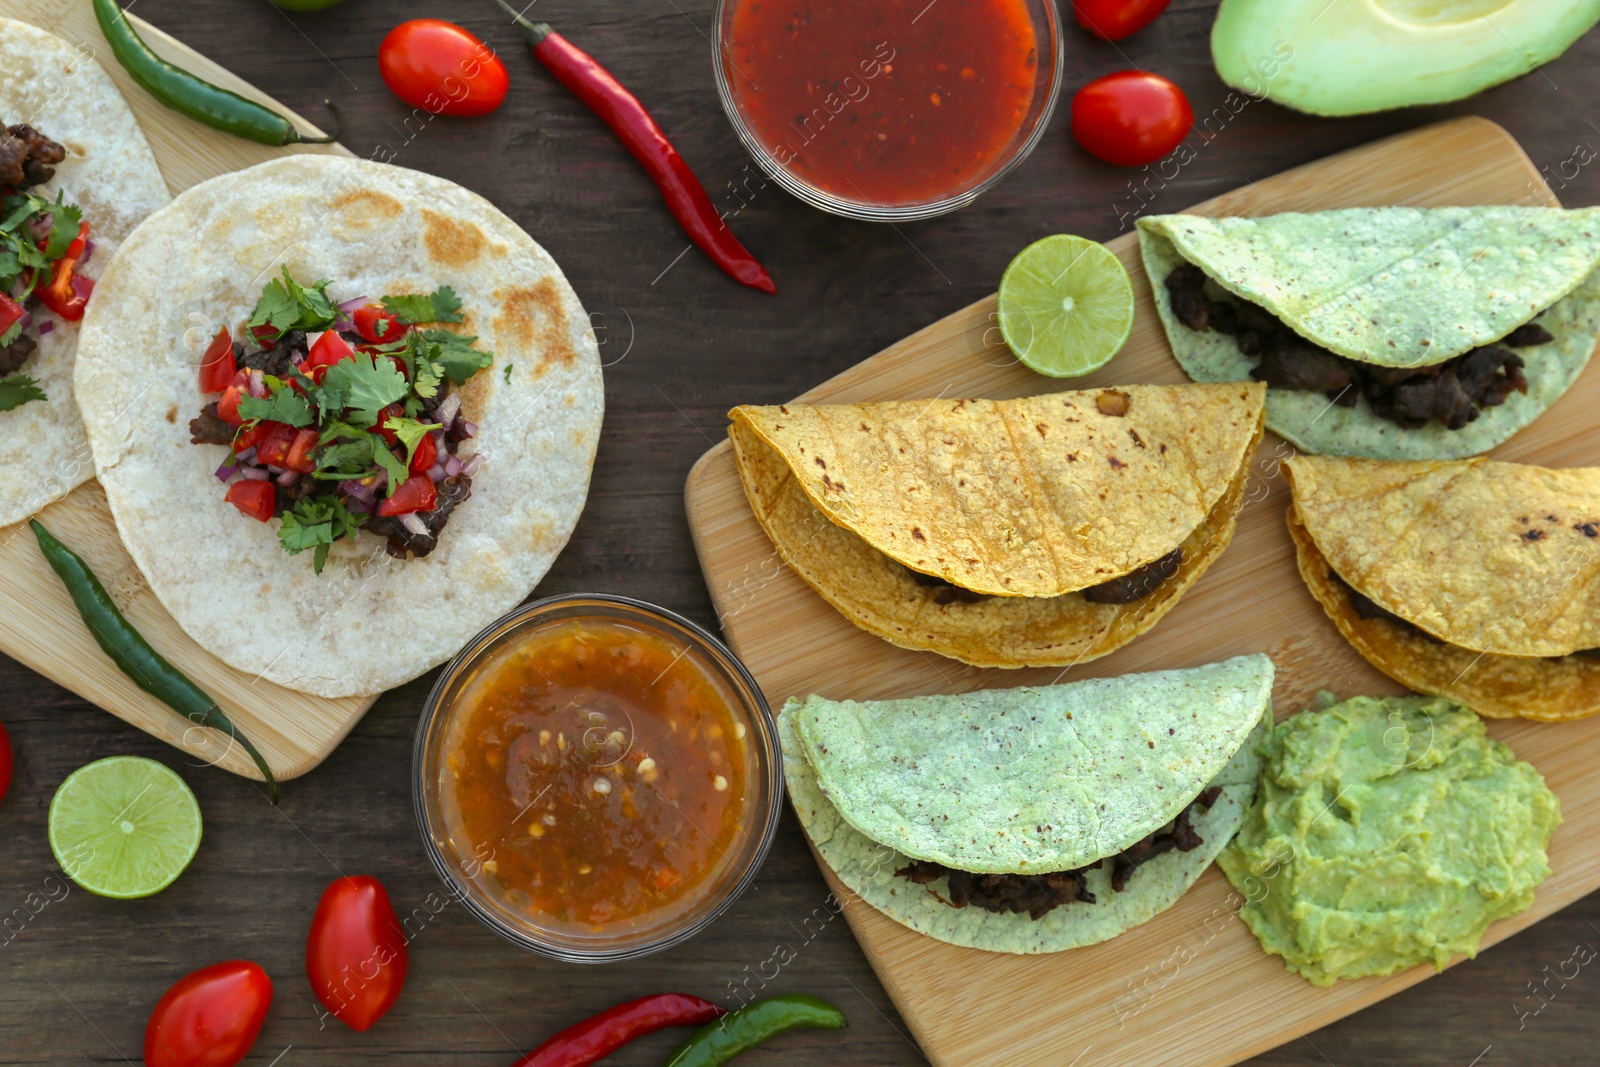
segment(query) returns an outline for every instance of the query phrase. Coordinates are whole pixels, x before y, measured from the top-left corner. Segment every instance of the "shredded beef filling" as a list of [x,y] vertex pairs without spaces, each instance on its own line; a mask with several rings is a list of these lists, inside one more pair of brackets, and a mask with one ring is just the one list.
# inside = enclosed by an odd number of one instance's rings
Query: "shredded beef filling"
[[[37,349],[37,340],[27,331],[21,331],[12,343],[0,347],[0,377],[8,376],[19,370]],[[35,302],[30,299],[29,306]]]
[[46,137],[27,124],[19,124],[0,129],[0,185],[9,186],[19,190],[49,182],[55,175],[55,166],[66,160],[66,152],[63,146]]
[[1405,428],[1418,428],[1434,420],[1454,431],[1477,419],[1482,409],[1503,404],[1513,392],[1528,392],[1523,358],[1509,350],[1549,343],[1554,337],[1538,323],[1523,324],[1498,342],[1431,366],[1390,368],[1344,358],[1306,341],[1263,308],[1228,294],[1225,299],[1211,299],[1204,271],[1191,263],[1176,268],[1164,279],[1175,318],[1187,328],[1200,332],[1214,331],[1231,336],[1242,354],[1258,360],[1251,377],[1276,388],[1323,392],[1339,406],[1352,407],[1363,396],[1374,413]]
[[[1124,604],[1143,599],[1153,593],[1161,583],[1175,576],[1182,562],[1183,554],[1181,546],[1165,556],[1126,575],[1079,591],[1084,598],[1092,603],[1105,604]],[[977,603],[991,597],[952,584],[941,578],[906,568],[908,572],[918,585],[939,590],[934,596],[934,603],[942,606],[954,603]]]
[[[1086,888],[1086,871],[1100,867],[1102,860],[1078,870],[1031,875],[1007,874],[978,874],[955,870],[933,862],[915,861],[895,872],[897,876],[922,886],[946,878],[949,905],[959,909],[969,905],[998,914],[1028,914],[1034,921],[1060,906],[1076,902],[1093,904],[1098,901]],[[1221,786],[1210,786],[1195,798],[1168,827],[1151,834],[1112,858],[1112,890],[1121,893],[1138,866],[1170,850],[1189,852],[1204,842],[1189,822],[1195,806],[1207,811],[1221,793]]]

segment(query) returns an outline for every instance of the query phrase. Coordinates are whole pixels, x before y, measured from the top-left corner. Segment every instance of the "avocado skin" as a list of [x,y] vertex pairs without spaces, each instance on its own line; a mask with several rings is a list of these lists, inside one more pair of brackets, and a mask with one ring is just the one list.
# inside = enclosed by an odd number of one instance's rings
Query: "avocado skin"
[[1531,71],[1556,58],[1600,20],[1600,0],[1510,0],[1494,8],[1492,0],[1223,0],[1211,36],[1213,60],[1222,80],[1247,94],[1319,116],[1344,116],[1462,99]]

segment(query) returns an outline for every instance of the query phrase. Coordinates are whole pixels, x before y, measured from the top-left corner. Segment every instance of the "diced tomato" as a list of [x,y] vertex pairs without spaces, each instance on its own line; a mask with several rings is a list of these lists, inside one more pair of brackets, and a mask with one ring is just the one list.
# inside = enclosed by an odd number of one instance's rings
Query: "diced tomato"
[[201,389],[205,394],[225,391],[237,370],[233,353],[231,334],[224,326],[213,340],[202,358],[199,372]]
[[241,402],[248,394],[246,387],[239,385],[229,385],[218,401],[218,417],[231,425],[240,426],[244,421],[238,410]]
[[412,456],[409,466],[409,471],[414,474],[424,473],[431,469],[437,461],[438,455],[438,449],[431,432],[421,439]]
[[252,327],[248,330],[259,345],[270,346],[277,340],[279,333],[276,329],[269,325],[264,324],[259,326]]
[[314,470],[316,465],[309,452],[317,445],[319,438],[318,430],[308,427],[298,430],[288,450],[283,466],[288,469],[304,473]]
[[405,334],[406,328],[395,316],[380,305],[368,305],[356,310],[353,314],[353,321],[358,332],[367,342],[375,344],[387,344],[400,340]]
[[438,504],[437,492],[432,480],[424,476],[410,478],[396,489],[393,495],[381,501],[378,511],[380,516],[390,517],[417,512],[434,511]]
[[372,428],[370,432],[378,433],[390,445],[396,444],[398,440],[397,435],[387,425],[390,419],[402,417],[405,410],[398,404],[391,404],[383,409],[378,420]]
[[256,446],[265,436],[272,423],[263,421],[256,421],[244,427],[236,434],[233,444],[233,451],[237,454]]
[[70,244],[65,254],[55,262],[49,282],[35,289],[40,302],[63,319],[74,322],[81,320],[94,285],[89,279],[76,277],[74,272],[87,246],[89,223],[83,220],[77,238]]
[[294,444],[299,432],[296,428],[280,422],[266,422],[268,429],[257,445],[257,462],[263,465],[287,468],[290,451]]
[[19,303],[4,294],[0,294],[0,335],[2,335],[24,317],[25,310]]
[[238,508],[244,514],[264,522],[272,519],[276,501],[276,490],[272,481],[258,480],[244,480],[231,484],[224,499]]
[[307,368],[330,367],[343,360],[353,358],[356,352],[347,341],[336,331],[329,330],[322,333],[311,347],[304,363]]

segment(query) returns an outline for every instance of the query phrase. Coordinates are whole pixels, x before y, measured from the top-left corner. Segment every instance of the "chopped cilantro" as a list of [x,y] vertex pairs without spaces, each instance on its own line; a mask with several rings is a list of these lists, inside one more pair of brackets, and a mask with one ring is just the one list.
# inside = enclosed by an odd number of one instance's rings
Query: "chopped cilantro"
[[324,566],[331,544],[336,540],[353,534],[360,526],[360,519],[348,510],[341,499],[334,495],[326,495],[298,500],[293,509],[283,514],[279,534],[280,541],[287,552],[297,554],[308,549],[314,549],[314,570],[319,576]]
[[412,390],[405,377],[389,359],[357,354],[356,358],[346,359],[330,367],[319,390],[319,405],[324,417],[335,417],[356,426],[370,427],[377,422],[384,407],[404,399]]
[[320,330],[331,326],[337,318],[337,312],[325,291],[329,280],[320,280],[309,287],[302,286],[293,279],[287,267],[283,267],[282,279],[275,279],[268,283],[247,324],[251,330],[265,325],[278,334],[293,330]]
[[442,286],[431,294],[403,296],[384,296],[381,301],[384,308],[403,324],[411,325],[433,323],[459,323],[464,320],[460,312],[461,302],[451,287]]
[[0,380],[0,412],[10,411],[30,401],[47,399],[46,394],[37,387],[36,380],[28,376],[18,374]]
[[245,397],[240,400],[238,411],[243,419],[259,419],[280,422],[296,427],[309,426],[315,421],[309,401],[302,395],[278,380],[268,377],[270,392],[266,398]]
[[510,384],[514,363],[507,363],[503,369],[503,376],[506,383]]
[[411,417],[390,419],[386,424],[387,428],[393,431],[399,440],[406,448],[407,462],[409,463],[421,441],[431,430],[442,429],[442,425],[438,423],[423,423]]
[[408,479],[409,475],[406,464],[401,462],[387,447],[374,447],[373,455],[379,466],[385,470],[388,476],[385,492],[386,497],[393,495],[396,489]]
[[22,330],[22,324],[20,319],[0,334],[0,347],[10,346],[21,336]]
[[432,347],[430,358],[442,375],[458,383],[464,382],[479,370],[486,368],[493,362],[492,354],[474,347],[477,338],[435,329],[421,331],[422,338]]
[[[83,214],[76,206],[69,204],[60,196],[53,202],[26,192],[4,196],[0,201],[0,289],[20,303],[25,301],[41,279],[48,280],[50,266],[63,256],[79,233]],[[41,246],[33,236],[31,224],[47,217],[51,219],[50,233]],[[16,282],[26,277],[26,284],[19,290]]]

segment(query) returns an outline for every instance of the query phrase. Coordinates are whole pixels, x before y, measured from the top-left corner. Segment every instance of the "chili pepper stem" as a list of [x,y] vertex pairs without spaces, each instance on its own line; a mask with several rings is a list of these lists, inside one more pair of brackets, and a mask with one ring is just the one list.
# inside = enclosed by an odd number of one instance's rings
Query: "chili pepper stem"
[[325,99],[324,104],[334,118],[334,126],[332,132],[319,138],[312,138],[301,135],[298,130],[294,130],[294,142],[311,145],[332,143],[338,140],[341,134],[343,122],[342,114],[337,106],[329,99]]
[[541,22],[537,23],[533,22],[520,13],[504,0],[494,0],[504,11],[511,16],[513,21],[529,42],[530,46],[537,46],[554,30],[549,24]]

